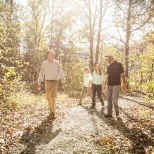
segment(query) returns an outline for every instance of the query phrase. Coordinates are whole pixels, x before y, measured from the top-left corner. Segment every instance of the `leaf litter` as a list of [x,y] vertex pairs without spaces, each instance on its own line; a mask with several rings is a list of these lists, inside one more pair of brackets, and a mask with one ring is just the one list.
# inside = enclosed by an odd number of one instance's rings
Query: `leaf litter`
[[[5,154],[29,154],[33,153],[42,154],[51,154],[49,153],[58,154],[78,154],[82,153],[101,154],[111,154],[109,153],[121,154],[125,153],[130,154],[150,154],[154,153],[154,113],[152,109],[146,106],[136,103],[138,98],[131,98],[129,95],[129,101],[127,98],[123,98],[119,99],[120,113],[120,119],[116,119],[113,109],[113,118],[105,119],[103,113],[101,109],[101,105],[98,100],[96,106],[96,110],[91,110],[87,108],[90,106],[91,101],[89,98],[84,102],[82,106],[77,106],[79,99],[70,98],[66,97],[57,99],[57,117],[55,121],[51,121],[47,118],[49,114],[48,106],[46,101],[38,100],[30,104],[23,104],[13,105],[8,108],[5,104],[1,106],[1,117],[0,122],[2,127],[0,127],[0,153]],[[105,107],[104,112],[106,112],[106,105]],[[136,100],[133,102],[132,100]]]

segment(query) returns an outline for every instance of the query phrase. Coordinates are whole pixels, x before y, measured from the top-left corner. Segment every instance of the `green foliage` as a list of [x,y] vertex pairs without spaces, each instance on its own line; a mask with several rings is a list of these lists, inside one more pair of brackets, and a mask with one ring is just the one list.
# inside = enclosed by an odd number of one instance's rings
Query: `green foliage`
[[149,102],[149,98],[147,94],[144,99],[147,104]]
[[37,86],[37,80],[41,65],[41,64],[47,57],[47,49],[38,48],[34,50],[30,50],[23,54],[23,59],[24,63],[22,71],[22,79],[23,81],[27,81],[27,84],[28,82],[32,90],[36,90]]
[[147,89],[149,93],[153,93],[154,95],[154,80],[153,80],[147,83]]
[[18,23],[14,12],[13,12],[15,8],[13,6],[12,10],[10,9],[11,5],[6,5],[5,3],[1,3],[0,8],[1,8],[0,13],[1,13],[0,20],[0,84],[0,100],[2,101],[6,101],[9,97],[16,86],[17,86],[20,79],[20,75],[18,75],[18,70],[20,67],[20,65],[18,65],[19,54],[18,47],[19,40],[18,36],[19,32],[19,23]]
[[[1,67],[0,72],[0,92],[1,98],[0,98],[1,100],[5,100],[9,97],[11,93],[18,84],[18,83],[20,80],[20,76],[18,74],[18,69],[14,61],[13,63],[9,62],[9,64],[2,62],[6,60],[8,60],[6,61],[11,60],[11,56],[10,58],[3,56],[6,53],[5,50],[1,50],[1,54],[2,56],[0,58],[0,63]],[[19,65],[18,67],[20,67]],[[13,66],[10,66],[11,65]]]
[[[132,89],[137,91],[140,92],[148,93],[152,85],[154,78],[153,70],[154,64],[154,56],[153,54],[154,50],[153,50],[147,48],[148,50],[143,51],[145,52],[137,52],[130,55],[130,84]],[[148,89],[147,87],[148,85]]]
[[[9,96],[20,83],[20,79],[28,82],[32,90],[36,90],[38,74],[40,69],[41,64],[47,57],[46,53],[49,48],[51,48],[56,51],[56,58],[59,59],[63,66],[67,81],[66,86],[67,92],[72,96],[79,96],[82,87],[83,73],[83,65],[80,60],[84,61],[81,56],[82,55],[75,56],[75,52],[79,52],[79,47],[81,53],[88,50],[87,44],[90,42],[86,39],[89,32],[89,28],[86,21],[79,21],[81,30],[81,32],[78,32],[77,24],[78,20],[83,14],[81,11],[78,18],[75,14],[76,10],[73,8],[67,7],[73,1],[67,0],[53,1],[46,3],[47,1],[37,0],[28,1],[25,12],[19,10],[12,1],[4,1],[0,3],[0,74],[0,87],[1,99],[6,100]],[[154,66],[154,50],[149,48],[146,44],[147,49],[142,52],[133,52],[130,50],[129,62],[130,80],[129,80],[132,90],[143,91],[146,93],[153,92],[153,84],[154,76],[153,72]],[[123,50],[118,49],[119,47],[114,45],[106,46],[103,40],[103,44],[100,48],[101,53],[99,60],[102,65],[102,70],[106,73],[106,63],[103,57],[106,51],[114,54],[114,58],[124,64],[125,62]],[[149,41],[153,46],[153,31],[150,31],[144,36],[145,42]],[[104,37],[107,42],[108,41],[102,31],[102,41]],[[124,21],[119,23],[117,19],[117,24],[123,26]],[[96,37],[93,44],[95,50]],[[19,22],[22,18],[23,25]],[[17,15],[17,8],[19,17]]]
[[66,77],[66,89],[69,95],[75,97],[79,97],[80,93],[82,89],[83,79],[83,64],[79,62],[72,62],[74,61],[67,63],[64,64],[64,70]]

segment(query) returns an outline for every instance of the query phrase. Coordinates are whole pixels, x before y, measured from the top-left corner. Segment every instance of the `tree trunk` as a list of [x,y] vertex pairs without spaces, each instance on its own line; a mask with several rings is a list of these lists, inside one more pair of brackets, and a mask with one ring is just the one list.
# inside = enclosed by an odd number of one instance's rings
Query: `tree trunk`
[[[51,25],[50,34],[51,32],[50,41],[50,49],[52,49],[53,45],[53,28],[54,16],[55,2],[55,0],[52,0],[52,6],[51,11],[52,9],[51,14],[51,20],[50,18]],[[49,6],[49,0],[48,1],[48,8]],[[50,8],[49,9],[50,11]]]
[[150,76],[149,81],[152,81],[154,78],[154,58],[151,66]]
[[99,26],[97,38],[96,52],[95,59],[95,64],[99,63],[98,62],[99,51],[100,39],[101,32],[102,18],[102,0],[100,2],[100,15]]
[[[129,66],[129,48],[130,34],[131,33],[130,30],[131,27],[130,22],[131,14],[132,0],[129,0],[129,4],[127,14],[127,21],[126,36],[125,51],[125,75],[128,80],[129,76],[129,70],[128,72]],[[128,85],[127,86],[128,88]]]
[[93,66],[93,36],[94,38],[93,34],[92,21],[91,17],[92,19],[91,14],[91,9],[90,0],[89,1],[89,17],[90,31],[90,36],[89,40],[90,44],[90,66],[92,70]]
[[57,37],[56,46],[56,51],[55,58],[58,59],[59,55],[59,46],[61,37],[63,33],[63,27],[60,27],[59,33]]

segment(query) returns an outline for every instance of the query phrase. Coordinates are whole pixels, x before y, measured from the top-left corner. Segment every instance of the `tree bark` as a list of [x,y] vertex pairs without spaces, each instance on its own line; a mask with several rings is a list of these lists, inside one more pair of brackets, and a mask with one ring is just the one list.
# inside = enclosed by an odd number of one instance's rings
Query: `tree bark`
[[[129,68],[129,47],[130,35],[131,31],[130,33],[131,25],[130,21],[131,15],[131,10],[132,4],[132,0],[129,0],[129,2],[127,14],[127,21],[126,36],[125,51],[125,75],[128,80],[129,76],[129,70],[128,72]],[[127,86],[128,88],[128,85]]]
[[99,26],[97,37],[97,41],[96,50],[95,60],[95,64],[99,63],[98,62],[99,51],[100,39],[101,32],[102,20],[102,0],[100,2],[100,13]]
[[55,58],[58,59],[59,55],[59,48],[60,40],[62,36],[63,32],[63,27],[60,27],[58,37],[57,35],[56,48],[56,53]]
[[[51,25],[50,23],[51,26],[50,33],[51,34],[50,39],[50,46],[49,44],[51,50],[53,46],[53,28],[54,16],[55,2],[55,0],[52,0],[52,6],[51,10],[52,8],[50,20]],[[48,7],[50,11],[49,4],[49,0],[48,1]]]
[[91,14],[91,9],[90,0],[89,1],[89,18],[90,32],[90,36],[89,40],[90,44],[90,66],[92,70],[93,66],[93,38],[94,40],[93,36],[94,37],[93,34],[92,20],[91,17],[92,19]]

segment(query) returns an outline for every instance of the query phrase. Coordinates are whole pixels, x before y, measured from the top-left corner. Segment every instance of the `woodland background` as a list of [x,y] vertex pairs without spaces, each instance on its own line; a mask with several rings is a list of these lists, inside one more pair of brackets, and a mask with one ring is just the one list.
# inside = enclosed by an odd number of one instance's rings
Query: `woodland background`
[[[4,154],[45,153],[65,154],[70,152],[75,153],[95,154],[98,153],[121,154],[125,153],[134,154],[152,154],[154,151],[154,70],[154,0],[0,0],[0,153]],[[91,102],[91,98],[83,101],[84,106],[77,106],[82,87],[84,66],[89,66],[92,72],[96,63],[99,63],[105,74],[107,65],[103,56],[108,52],[112,53],[115,59],[123,64],[125,71],[128,89],[126,94],[120,93],[119,103],[121,120],[116,119],[114,113],[112,119],[105,119],[103,115],[106,111],[106,107],[102,113],[100,103],[97,103],[95,111],[91,111],[87,108]],[[56,53],[56,57],[61,63],[67,80],[64,93],[58,86],[58,91],[56,115],[56,120],[51,122],[48,118],[49,112],[48,105],[45,98],[44,83],[42,83],[42,92],[37,91],[37,79],[41,64],[47,57],[47,49],[53,49]],[[106,105],[105,95],[103,95],[104,101]]]
[[[0,99],[1,103],[10,104],[20,102],[21,97],[22,97],[28,93],[35,93],[37,96],[37,79],[41,64],[46,58],[46,52],[48,49],[52,49],[56,51],[56,57],[61,63],[65,73],[67,81],[66,86],[66,91],[70,96],[77,97],[80,93],[82,86],[82,81],[83,67],[89,65],[92,71],[95,64],[99,62],[105,74],[106,68],[106,63],[103,57],[108,51],[115,55],[115,59],[123,63],[128,84],[129,92],[144,93],[147,103],[151,98],[153,101],[154,85],[154,4],[153,0],[123,0],[125,1],[117,0],[51,0],[30,0],[20,3],[19,1],[11,0],[1,0],[0,5]],[[18,99],[18,92],[20,96]]]

